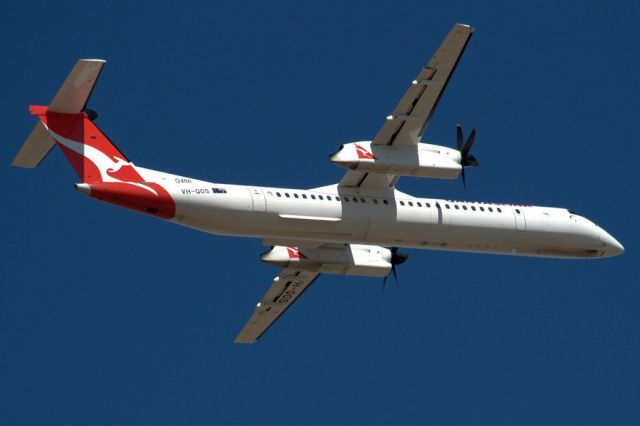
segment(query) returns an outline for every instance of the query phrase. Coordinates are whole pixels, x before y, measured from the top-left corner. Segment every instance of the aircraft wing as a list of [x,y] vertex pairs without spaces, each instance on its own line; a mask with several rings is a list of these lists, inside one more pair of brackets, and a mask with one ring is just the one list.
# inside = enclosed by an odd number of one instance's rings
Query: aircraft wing
[[373,189],[390,189],[394,188],[399,176],[393,174],[383,173],[375,173],[353,170],[348,170],[340,181],[339,186],[342,187],[354,188]]
[[285,268],[281,272],[273,281],[272,285],[258,304],[254,313],[235,339],[234,343],[255,343],[280,316],[286,311],[320,274],[318,272],[297,270],[292,268]]
[[[467,25],[455,24],[429,62],[419,73],[373,140],[372,145],[391,145],[395,147],[417,147],[419,142],[444,91],[475,29]],[[347,187],[381,189],[393,188],[398,179],[395,175],[379,173],[370,173],[354,171],[348,171],[341,181],[340,186]]]
[[373,140],[373,144],[382,145],[405,146],[416,146],[424,132],[435,109],[451,77],[474,30],[469,25],[455,24],[429,62],[419,73],[383,126]]

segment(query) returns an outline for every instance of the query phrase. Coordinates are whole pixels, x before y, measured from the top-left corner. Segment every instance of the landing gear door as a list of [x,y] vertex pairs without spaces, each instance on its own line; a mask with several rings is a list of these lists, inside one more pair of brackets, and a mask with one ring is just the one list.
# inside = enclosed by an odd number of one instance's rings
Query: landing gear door
[[254,212],[266,212],[266,202],[264,194],[262,190],[257,188],[248,188],[252,198],[253,208]]
[[526,220],[522,208],[516,207],[517,208],[513,208],[515,219],[516,230],[523,231],[527,230],[526,229]]

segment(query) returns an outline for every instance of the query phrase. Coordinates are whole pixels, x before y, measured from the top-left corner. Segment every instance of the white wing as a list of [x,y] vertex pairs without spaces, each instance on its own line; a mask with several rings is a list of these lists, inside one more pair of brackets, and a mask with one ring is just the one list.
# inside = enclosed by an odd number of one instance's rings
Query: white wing
[[[444,91],[475,29],[467,25],[455,24],[429,62],[419,73],[373,140],[371,144],[380,145],[391,145],[395,147],[418,147],[419,142]],[[380,173],[370,173],[354,171],[348,171],[341,181],[340,186],[347,187],[381,189],[393,188],[399,178],[395,175]]]
[[274,279],[272,285],[257,306],[255,312],[235,339],[234,343],[255,343],[280,316],[286,311],[320,274],[312,271],[303,271],[290,268],[286,268]]

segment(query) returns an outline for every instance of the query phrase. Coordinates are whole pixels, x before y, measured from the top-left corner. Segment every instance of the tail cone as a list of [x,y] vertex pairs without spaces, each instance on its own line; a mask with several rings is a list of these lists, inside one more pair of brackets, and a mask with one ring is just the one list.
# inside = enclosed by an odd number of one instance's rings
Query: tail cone
[[75,185],[75,189],[80,192],[86,195],[91,195],[91,189],[89,184],[83,183],[78,183],[76,184]]

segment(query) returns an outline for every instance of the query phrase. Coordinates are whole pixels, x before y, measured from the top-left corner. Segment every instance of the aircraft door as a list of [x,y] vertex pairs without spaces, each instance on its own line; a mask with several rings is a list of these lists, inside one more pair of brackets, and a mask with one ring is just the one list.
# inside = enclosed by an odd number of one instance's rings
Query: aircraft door
[[526,229],[526,220],[522,208],[514,207],[513,210],[515,218],[516,230],[523,231],[527,230]]
[[252,198],[253,208],[254,212],[266,212],[266,202],[264,194],[262,190],[257,188],[248,188]]
[[445,203],[440,203],[436,201],[435,204],[435,223],[438,225],[447,225],[450,223],[450,219],[449,212],[445,210]]

